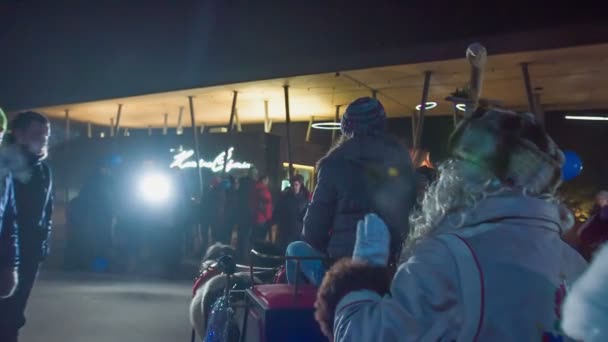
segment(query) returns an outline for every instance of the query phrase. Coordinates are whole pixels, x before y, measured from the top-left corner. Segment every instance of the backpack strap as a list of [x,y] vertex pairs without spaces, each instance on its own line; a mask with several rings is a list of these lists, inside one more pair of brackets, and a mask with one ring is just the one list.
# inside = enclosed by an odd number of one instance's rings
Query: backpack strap
[[456,234],[452,233],[442,234],[436,237],[443,241],[453,255],[457,265],[463,302],[464,314],[465,319],[458,339],[460,341],[477,341],[483,323],[484,309],[484,299],[485,295],[484,290],[483,273],[478,260],[473,250],[463,238]]

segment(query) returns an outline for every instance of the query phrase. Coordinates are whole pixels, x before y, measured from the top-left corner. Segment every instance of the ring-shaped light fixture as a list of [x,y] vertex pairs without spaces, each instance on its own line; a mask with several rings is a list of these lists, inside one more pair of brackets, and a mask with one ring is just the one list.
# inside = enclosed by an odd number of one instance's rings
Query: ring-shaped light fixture
[[[429,101],[431,102],[426,102],[425,107],[426,110],[432,109],[436,107],[437,107],[437,102]],[[421,109],[421,105],[420,104],[416,106],[416,110],[420,110]]]
[[314,123],[312,124],[312,128],[326,130],[338,130],[341,128],[341,124],[337,122],[320,122],[318,123]]
[[462,111],[466,111],[466,104],[462,103],[458,103],[460,104],[456,104],[456,106],[455,106],[458,110]]

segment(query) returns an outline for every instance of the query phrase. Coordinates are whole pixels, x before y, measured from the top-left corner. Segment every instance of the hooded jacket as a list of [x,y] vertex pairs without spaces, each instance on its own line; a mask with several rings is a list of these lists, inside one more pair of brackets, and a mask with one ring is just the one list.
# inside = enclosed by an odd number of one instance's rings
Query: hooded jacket
[[318,163],[317,185],[305,217],[302,235],[303,240],[319,251],[334,259],[351,256],[355,242],[357,222],[363,218],[367,213],[376,212],[388,225],[392,235],[391,251],[393,255],[398,255],[403,238],[408,230],[408,214],[415,200],[415,180],[408,150],[397,141],[387,136],[356,136],[337,145]]
[[303,185],[301,191],[297,194],[290,188],[285,189],[282,193],[275,210],[274,217],[279,226],[279,244],[282,246],[286,246],[291,242],[298,240],[302,231],[303,223],[303,219],[309,204],[310,198],[310,193]]
[[[408,261],[400,266],[392,281],[390,295],[381,296],[376,292],[365,290],[350,292],[339,301],[335,311],[334,335],[336,341],[472,341],[525,341],[564,340],[560,331],[561,309],[568,287],[585,269],[586,263],[582,257],[561,239],[559,207],[539,199],[517,196],[512,197],[492,197],[479,202],[476,208],[465,213],[463,222],[459,213],[448,216],[441,222],[435,234],[421,241]],[[463,251],[450,246],[442,236],[456,234],[469,254],[468,263],[463,262]],[[468,278],[462,276],[464,268],[473,269]]]
[[19,262],[19,247],[18,228],[16,216],[16,206],[14,188],[14,182],[18,179],[22,181],[27,181],[30,176],[30,172],[27,166],[27,161],[20,148],[13,146],[2,146],[0,149],[0,250],[0,268],[16,268]]

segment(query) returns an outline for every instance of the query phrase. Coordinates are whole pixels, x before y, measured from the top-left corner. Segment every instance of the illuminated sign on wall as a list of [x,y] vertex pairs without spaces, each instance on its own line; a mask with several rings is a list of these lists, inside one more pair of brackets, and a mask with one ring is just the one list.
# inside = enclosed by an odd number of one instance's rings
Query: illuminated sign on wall
[[[195,152],[192,150],[183,150],[174,155],[172,165],[171,163],[170,168],[177,168],[181,169],[190,168],[196,168],[197,164],[195,160],[191,160]],[[223,171],[224,167],[225,152],[221,152],[211,161],[205,161],[204,159],[200,159],[199,163],[201,168],[207,168],[214,172],[219,172]],[[235,169],[248,169],[252,167],[252,164],[245,162],[237,162],[232,159],[234,148],[232,147],[228,149],[228,155],[226,159],[226,172]]]

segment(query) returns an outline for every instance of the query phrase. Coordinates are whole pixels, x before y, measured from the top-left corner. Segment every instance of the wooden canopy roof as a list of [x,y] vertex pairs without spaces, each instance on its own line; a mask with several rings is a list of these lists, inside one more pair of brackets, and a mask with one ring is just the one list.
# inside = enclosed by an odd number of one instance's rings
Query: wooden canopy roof
[[[291,121],[308,121],[312,115],[320,120],[334,118],[336,105],[344,105],[361,96],[370,96],[374,88],[390,117],[410,116],[416,105],[420,103],[425,70],[432,71],[429,100],[439,103],[436,107],[427,111],[427,115],[451,115],[453,106],[444,99],[457,88],[462,88],[468,80],[470,70],[464,58],[425,63],[389,66],[358,70],[342,70],[331,73],[308,75],[169,92],[41,108],[36,109],[52,117],[63,118],[68,109],[72,120],[107,125],[117,113],[118,105],[122,103],[121,127],[138,128],[164,126],[164,113],[168,113],[168,126],[177,126],[180,107],[183,111],[183,125],[190,125],[188,96],[194,96],[194,107],[198,125],[225,125],[229,120],[234,91],[238,93],[236,105],[239,121],[243,123],[264,123],[266,100],[270,119],[277,123],[285,120],[284,84],[289,86]],[[501,101],[505,107],[522,110],[527,109],[527,99],[522,74],[521,63],[528,63],[533,88],[540,96],[540,101],[544,110],[572,110],[608,108],[608,43],[551,50],[544,50],[498,55],[494,55],[489,51],[482,97]]]

